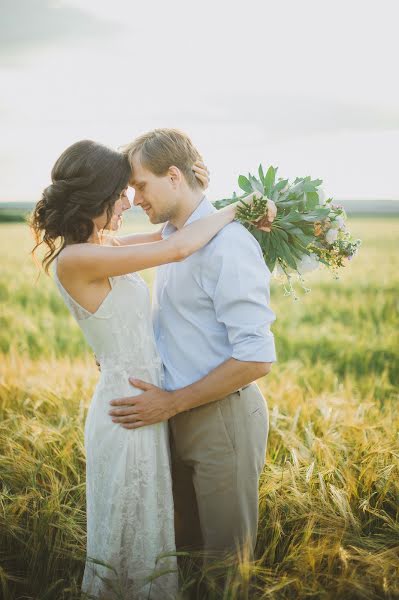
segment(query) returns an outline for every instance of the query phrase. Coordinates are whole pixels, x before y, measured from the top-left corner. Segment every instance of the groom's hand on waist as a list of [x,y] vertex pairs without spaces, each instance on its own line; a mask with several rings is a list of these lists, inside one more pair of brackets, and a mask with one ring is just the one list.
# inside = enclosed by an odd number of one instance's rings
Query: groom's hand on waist
[[133,378],[129,378],[129,381],[133,387],[143,390],[142,394],[134,396],[114,399],[110,401],[111,407],[109,414],[112,418],[112,422],[120,423],[122,427],[129,429],[133,429],[167,420],[176,414],[172,398],[172,394],[152,384]]

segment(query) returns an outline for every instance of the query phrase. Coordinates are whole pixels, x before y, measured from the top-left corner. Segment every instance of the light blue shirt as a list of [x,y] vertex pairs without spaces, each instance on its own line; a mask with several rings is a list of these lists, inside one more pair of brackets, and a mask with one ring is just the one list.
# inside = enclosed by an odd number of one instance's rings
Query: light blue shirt
[[[269,306],[270,296],[270,272],[264,261],[259,244],[251,234],[238,222],[233,222],[225,227],[203,248],[181,262],[171,263],[158,267],[156,276],[153,300],[154,330],[158,349],[164,365],[166,390],[174,390],[189,385],[205,376],[211,371],[230,358],[246,361],[275,362],[276,358],[274,338],[269,326],[276,318]],[[212,204],[204,197],[185,225],[217,211]],[[163,237],[167,237],[177,229],[168,221],[163,231]]]

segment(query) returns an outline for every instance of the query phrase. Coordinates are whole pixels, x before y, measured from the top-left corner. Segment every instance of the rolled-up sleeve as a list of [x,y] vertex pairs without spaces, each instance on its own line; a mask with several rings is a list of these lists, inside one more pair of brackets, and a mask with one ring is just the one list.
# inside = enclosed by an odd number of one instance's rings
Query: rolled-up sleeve
[[217,320],[225,325],[229,342],[232,349],[232,358],[243,361],[276,362],[276,355],[274,337],[270,327],[276,317],[270,307],[270,272],[264,262],[259,245],[253,237],[240,224],[233,224],[224,230],[210,252],[205,280],[208,288],[208,292],[213,301]]

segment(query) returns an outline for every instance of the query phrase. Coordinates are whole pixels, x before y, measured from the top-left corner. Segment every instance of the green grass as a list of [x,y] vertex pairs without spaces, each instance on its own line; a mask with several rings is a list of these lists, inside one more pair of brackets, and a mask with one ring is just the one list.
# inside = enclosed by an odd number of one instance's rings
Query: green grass
[[[359,254],[336,282],[328,272],[314,274],[308,279],[312,292],[297,302],[284,296],[279,284],[273,283],[272,306],[278,318],[273,328],[279,360],[268,377],[259,382],[267,398],[271,417],[268,458],[261,485],[260,524],[256,565],[242,565],[231,579],[224,598],[344,599],[399,598],[399,447],[398,384],[399,346],[397,338],[398,317],[399,257],[396,249],[399,235],[399,218],[351,219],[351,231],[364,241]],[[0,253],[2,260],[0,279],[0,508],[0,588],[4,599],[78,599],[85,551],[85,500],[83,424],[97,374],[93,357],[51,280],[43,275],[36,282],[36,269],[28,255],[32,242],[25,225],[7,224],[0,225]],[[142,273],[151,285],[154,272]],[[143,229],[142,219],[135,227]]]

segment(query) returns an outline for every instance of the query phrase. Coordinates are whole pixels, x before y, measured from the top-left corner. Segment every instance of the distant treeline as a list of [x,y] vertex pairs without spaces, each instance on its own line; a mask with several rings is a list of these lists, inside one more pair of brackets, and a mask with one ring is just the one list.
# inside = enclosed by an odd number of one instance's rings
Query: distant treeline
[[[26,222],[29,215],[32,211],[35,205],[34,203],[22,203],[16,202],[14,203],[11,202],[7,203],[0,203],[0,223],[11,223]],[[129,219],[129,217],[136,220],[146,216],[140,208],[134,207],[125,216],[125,220]]]
[[[343,205],[348,215],[360,216],[377,215],[399,215],[399,200],[341,200],[336,202]],[[29,214],[33,209],[35,203],[10,202],[8,203],[0,203],[0,222],[6,223],[9,222],[25,222]],[[135,218],[144,216],[142,210],[134,207],[131,211],[129,216]]]
[[0,203],[0,222],[25,222],[29,214],[33,209],[35,203],[29,203],[12,202],[8,203]]
[[7,223],[26,222],[28,215],[30,211],[15,210],[5,210],[0,207],[0,222]]

